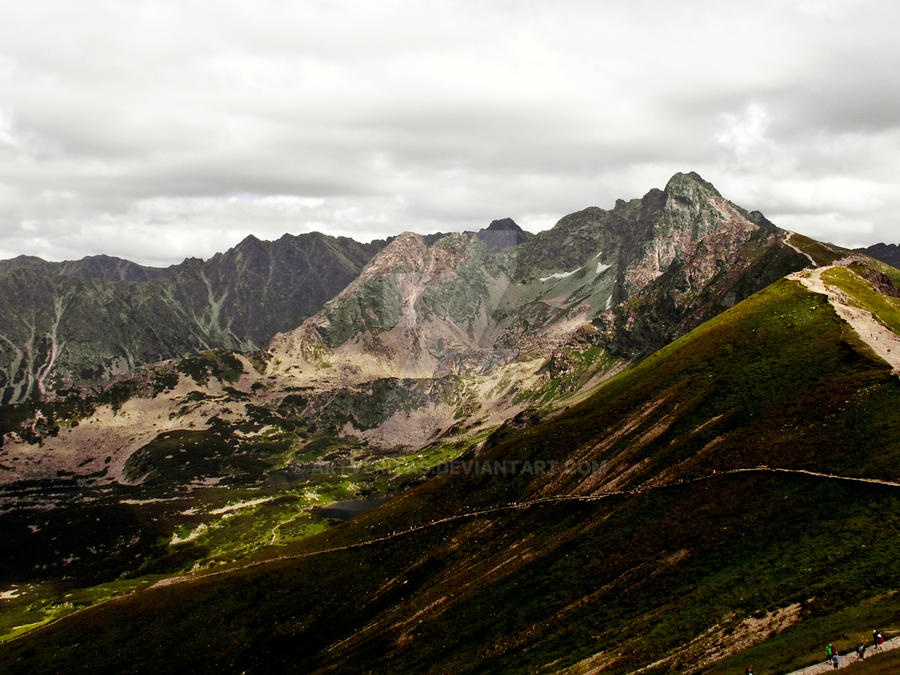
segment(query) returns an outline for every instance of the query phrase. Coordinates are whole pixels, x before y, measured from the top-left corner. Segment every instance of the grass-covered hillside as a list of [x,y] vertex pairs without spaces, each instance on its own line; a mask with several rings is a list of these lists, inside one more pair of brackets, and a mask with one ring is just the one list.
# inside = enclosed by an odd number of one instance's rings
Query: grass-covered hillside
[[847,647],[876,625],[890,634],[900,629],[900,484],[900,380],[835,313],[827,299],[785,279],[754,295],[609,381],[581,404],[466,459],[417,488],[340,526],[280,549],[280,558],[140,591],[35,630],[0,647],[3,672],[299,672],[333,669],[378,672],[690,672],[741,672],[751,662],[758,672],[784,672],[818,661],[825,642]]

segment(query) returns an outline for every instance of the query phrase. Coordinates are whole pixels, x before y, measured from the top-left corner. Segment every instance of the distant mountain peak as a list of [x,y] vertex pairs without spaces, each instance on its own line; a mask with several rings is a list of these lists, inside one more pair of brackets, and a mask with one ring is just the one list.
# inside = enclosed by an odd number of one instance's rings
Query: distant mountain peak
[[896,244],[889,244],[880,242],[870,246],[856,249],[856,250],[880,261],[895,267],[900,268],[900,245]]
[[508,217],[500,219],[493,220],[488,227],[477,232],[476,237],[484,242],[490,252],[496,253],[506,248],[517,246],[534,236],[521,228],[513,219]]
[[514,231],[521,232],[525,231],[512,219],[507,217],[501,219],[493,220],[488,227],[481,231]]

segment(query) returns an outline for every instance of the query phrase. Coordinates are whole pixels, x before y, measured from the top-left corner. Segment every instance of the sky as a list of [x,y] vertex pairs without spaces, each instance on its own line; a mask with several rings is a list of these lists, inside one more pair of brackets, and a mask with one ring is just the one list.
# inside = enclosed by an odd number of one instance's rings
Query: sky
[[563,215],[589,206],[612,207],[617,198],[638,198],[679,171],[697,171],[736,204],[762,212],[781,227],[847,246],[900,241],[900,3],[889,0],[622,1],[586,2],[291,1],[5,2],[0,23],[0,259],[26,254],[59,261],[103,252],[156,266],[226,250],[251,233],[264,240],[315,230],[365,241],[408,230],[422,233],[479,228],[507,215],[532,232],[552,227]]

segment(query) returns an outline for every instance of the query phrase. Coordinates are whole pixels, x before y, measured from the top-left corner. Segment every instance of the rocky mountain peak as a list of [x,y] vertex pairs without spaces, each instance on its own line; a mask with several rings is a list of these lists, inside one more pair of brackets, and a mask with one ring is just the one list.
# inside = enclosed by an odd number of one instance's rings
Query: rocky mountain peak
[[695,172],[692,171],[687,173],[677,173],[672,176],[666,185],[664,190],[667,195],[676,199],[694,202],[702,201],[712,196],[721,198],[721,195],[715,187]]
[[374,257],[362,272],[361,278],[366,278],[392,272],[408,272],[421,270],[425,263],[428,246],[422,236],[412,232],[404,232],[396,237],[380,252]]

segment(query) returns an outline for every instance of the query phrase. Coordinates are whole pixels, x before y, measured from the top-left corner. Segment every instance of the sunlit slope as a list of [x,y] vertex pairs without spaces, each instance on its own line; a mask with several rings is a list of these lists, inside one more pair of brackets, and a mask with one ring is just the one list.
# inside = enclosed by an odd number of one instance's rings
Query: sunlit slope
[[[732,673],[744,660],[730,653],[752,648],[752,662],[761,672],[784,671],[818,660],[822,637],[900,622],[898,551],[900,547],[900,415],[900,380],[835,313],[827,299],[788,279],[775,283],[601,386],[589,400],[479,455],[412,492],[294,549],[295,557],[154,589],[75,615],[2,647],[0,662],[10,672],[138,672],[190,667],[200,671],[298,672],[330,667],[385,672],[628,671],[654,664],[647,672],[694,672],[731,658]],[[526,462],[541,461],[544,471],[523,471]],[[486,467],[519,467],[504,476]]]

